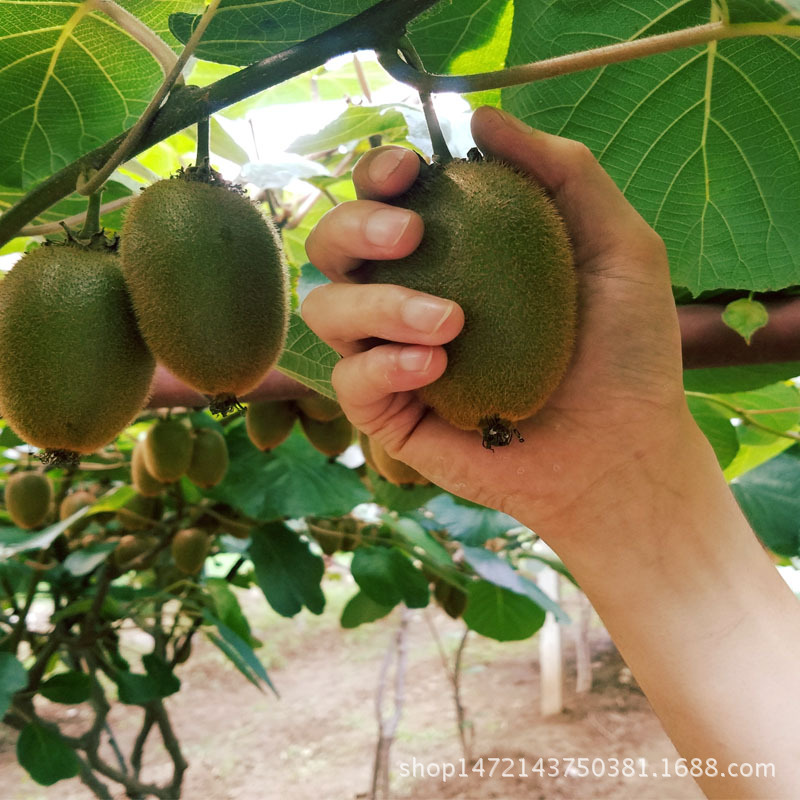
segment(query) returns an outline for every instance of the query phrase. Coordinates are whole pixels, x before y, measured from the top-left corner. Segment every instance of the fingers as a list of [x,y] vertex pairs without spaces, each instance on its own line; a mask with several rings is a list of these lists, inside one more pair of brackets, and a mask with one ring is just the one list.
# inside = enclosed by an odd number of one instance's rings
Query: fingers
[[453,339],[462,329],[464,322],[463,310],[456,303],[395,285],[331,283],[313,290],[304,301],[301,311],[303,318],[317,335],[345,356],[362,351],[376,338],[389,341],[425,345],[441,345]]
[[566,222],[576,249],[578,262],[588,263],[600,256],[622,253],[629,255],[641,248],[643,256],[647,251],[664,250],[660,239],[632,206],[586,146],[579,142],[535,130],[505,112],[489,107],[481,107],[472,117],[472,133],[477,144],[486,154],[513,164],[534,177],[551,193]]
[[346,274],[367,259],[392,259],[406,257],[418,246],[422,238],[424,226],[421,218],[416,213],[371,200],[358,200],[340,204],[326,213],[311,232],[306,241],[306,251],[310,261],[333,281],[346,280]]
[[417,178],[420,166],[420,159],[414,152],[406,148],[386,146],[372,149],[360,158],[353,171],[353,181],[359,198],[379,200],[390,198],[406,191]]

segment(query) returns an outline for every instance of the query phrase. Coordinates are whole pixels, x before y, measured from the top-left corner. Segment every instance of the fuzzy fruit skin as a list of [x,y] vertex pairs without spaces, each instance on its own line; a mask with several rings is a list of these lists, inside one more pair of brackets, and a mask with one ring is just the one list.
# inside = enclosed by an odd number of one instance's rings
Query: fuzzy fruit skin
[[14,524],[21,528],[28,530],[36,528],[43,524],[49,515],[53,498],[52,484],[46,476],[37,472],[18,472],[10,476],[5,486],[5,500],[6,508]]
[[216,430],[208,428],[199,428],[195,433],[190,464],[186,474],[191,481],[201,488],[210,488],[220,483],[228,470],[229,458],[227,444],[223,435]]
[[134,487],[138,493],[144,497],[155,497],[160,495],[168,485],[158,480],[151,475],[145,464],[145,451],[146,447],[143,440],[139,440],[134,446],[131,457],[131,480]]
[[126,571],[130,569],[138,569],[146,567],[149,560],[141,558],[158,544],[157,538],[153,536],[138,536],[131,534],[123,535],[112,554],[112,560],[119,569]]
[[461,333],[445,347],[449,363],[442,377],[417,391],[421,399],[452,425],[465,430],[484,428],[493,416],[510,422],[534,415],[563,378],[572,354],[575,339],[577,292],[572,253],[564,223],[544,191],[523,174],[500,162],[456,160],[424,169],[414,186],[392,203],[419,212],[426,228],[421,244],[411,255],[401,260],[368,262],[351,274],[360,282],[397,284],[456,301],[464,310],[465,324]]
[[309,441],[317,450],[330,457],[338,456],[346,450],[353,441],[354,429],[352,425],[346,417],[342,416],[327,422],[321,422],[308,417],[300,412],[299,417],[302,428]]
[[23,257],[0,283],[0,409],[14,431],[29,444],[46,449],[91,453],[110,442],[145,405],[156,363],[140,336],[115,254],[71,244],[42,246]]
[[249,200],[223,187],[179,178],[159,181],[143,191],[130,205],[123,224],[120,251],[122,267],[142,334],[156,359],[187,384],[208,396],[241,395],[254,387],[277,360],[284,344],[288,323],[288,274],[276,228]]
[[318,393],[314,393],[299,398],[295,401],[298,408],[306,417],[322,422],[326,422],[331,421],[343,415],[343,411],[336,401]]
[[84,507],[92,505],[95,501],[94,495],[86,490],[79,490],[65,496],[61,502],[59,509],[59,519],[64,520]]
[[180,571],[186,574],[194,574],[201,569],[210,549],[210,538],[206,532],[199,528],[190,528],[179,531],[175,536],[171,544],[171,551],[174,562]]
[[193,443],[191,431],[178,419],[158,420],[148,431],[144,440],[144,464],[151,476],[164,483],[173,483],[185,474],[191,462]]
[[246,429],[251,442],[260,450],[267,451],[276,447],[289,437],[297,417],[295,405],[289,401],[256,401],[248,404],[246,416]]
[[[399,486],[408,485],[418,485],[427,486],[431,483],[411,467],[403,462],[391,457],[379,443],[362,434],[361,446],[368,464],[382,477],[389,482]],[[363,439],[367,440],[365,445]]]

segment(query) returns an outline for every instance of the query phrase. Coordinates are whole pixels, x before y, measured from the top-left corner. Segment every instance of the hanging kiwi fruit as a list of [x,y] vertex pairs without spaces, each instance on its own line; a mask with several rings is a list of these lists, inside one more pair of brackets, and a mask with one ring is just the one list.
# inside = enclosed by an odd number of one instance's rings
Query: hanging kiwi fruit
[[322,422],[306,416],[300,412],[299,417],[302,429],[311,444],[319,451],[332,458],[342,454],[352,443],[354,435],[354,428],[347,418],[343,415],[326,422]]
[[248,436],[253,444],[262,451],[268,451],[276,447],[288,438],[297,418],[297,411],[295,405],[290,401],[253,401],[248,404],[246,415],[246,428]]
[[208,126],[198,126],[198,165],[151,185],[130,203],[122,226],[120,256],[124,276],[143,337],[158,361],[188,385],[209,397],[212,411],[223,413],[238,404],[236,398],[253,388],[276,362],[283,347],[288,325],[288,270],[276,228],[242,192],[241,188],[224,180],[200,155],[207,152]]
[[227,444],[224,437],[219,431],[209,428],[199,428],[194,433],[191,459],[185,475],[200,488],[210,488],[220,483],[228,470],[229,458]]
[[5,501],[6,509],[12,521],[16,526],[28,530],[40,527],[47,519],[50,513],[53,499],[53,491],[51,482],[43,473],[36,471],[23,471],[12,474],[8,479],[5,485]]

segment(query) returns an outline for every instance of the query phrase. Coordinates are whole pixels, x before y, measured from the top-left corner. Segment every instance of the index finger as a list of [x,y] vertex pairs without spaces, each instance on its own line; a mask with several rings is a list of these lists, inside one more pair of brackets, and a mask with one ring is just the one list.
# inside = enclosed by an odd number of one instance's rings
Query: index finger
[[420,158],[414,151],[399,146],[383,146],[371,150],[361,157],[354,168],[352,177],[359,199],[387,200],[408,190],[419,174]]

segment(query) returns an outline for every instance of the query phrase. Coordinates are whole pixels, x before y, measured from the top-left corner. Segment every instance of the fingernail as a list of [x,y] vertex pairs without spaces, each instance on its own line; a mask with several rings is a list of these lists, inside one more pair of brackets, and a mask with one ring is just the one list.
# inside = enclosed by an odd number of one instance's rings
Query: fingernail
[[367,240],[373,245],[386,248],[394,246],[400,239],[411,221],[411,212],[404,209],[385,207],[372,212],[364,223],[364,234]]
[[432,334],[439,330],[447,318],[451,315],[454,306],[452,302],[435,298],[413,296],[404,301],[401,308],[401,317],[404,323],[418,331]]
[[409,346],[402,349],[398,357],[398,365],[403,371],[410,372],[424,372],[429,366],[431,362],[433,354],[433,348],[417,346]]
[[397,169],[408,151],[401,149],[391,149],[382,152],[375,156],[369,163],[367,172],[370,180],[376,184],[381,184],[387,180]]
[[534,130],[525,123],[501,109],[491,107],[490,110],[497,121],[504,125],[522,133],[530,133]]

